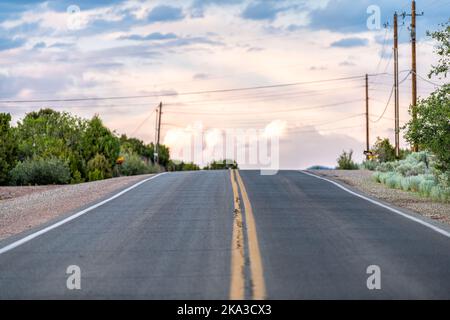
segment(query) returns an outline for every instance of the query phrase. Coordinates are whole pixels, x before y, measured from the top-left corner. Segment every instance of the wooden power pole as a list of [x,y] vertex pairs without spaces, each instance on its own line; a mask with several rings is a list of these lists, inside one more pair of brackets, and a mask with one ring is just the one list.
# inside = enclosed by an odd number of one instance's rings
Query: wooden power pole
[[[417,67],[416,44],[416,16],[423,16],[423,11],[421,14],[417,14],[416,9],[416,2],[417,1],[413,0],[411,4],[411,14],[403,13],[403,17],[407,16],[411,16],[411,29],[410,27],[411,35],[410,33],[411,39],[411,48],[412,62],[411,66],[412,84],[412,95],[411,108],[412,118],[415,120],[417,117],[417,113],[416,109],[417,103]],[[414,144],[413,151],[417,152],[419,148],[417,144]]]
[[[411,37],[412,59],[412,70],[411,68],[412,76],[412,102],[411,106],[412,110],[412,116],[415,121],[417,117],[416,104],[417,106],[417,76],[416,71],[417,73],[416,50],[416,1],[413,0],[411,8]],[[414,143],[413,150],[418,153],[418,145]]]
[[154,159],[155,163],[159,164],[160,140],[161,125],[162,109],[162,103],[161,101],[158,108],[157,119],[157,123],[156,142],[155,148]]
[[365,90],[366,110],[366,150],[365,155],[366,153],[366,159],[369,160],[370,156],[369,152],[370,152],[369,130],[369,98],[368,79],[368,74],[366,74],[365,77]]
[[395,154],[397,158],[400,156],[399,139],[399,77],[398,54],[398,16],[396,12],[394,15],[394,85],[395,119],[395,126],[394,124],[395,130]]

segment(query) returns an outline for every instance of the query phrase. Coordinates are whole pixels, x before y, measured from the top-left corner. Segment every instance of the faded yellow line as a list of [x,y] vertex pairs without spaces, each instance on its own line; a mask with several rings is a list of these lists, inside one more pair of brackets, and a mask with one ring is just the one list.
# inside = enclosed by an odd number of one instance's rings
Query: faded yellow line
[[266,290],[264,278],[263,273],[263,269],[262,262],[258,240],[256,226],[251,204],[243,182],[241,178],[238,170],[232,170],[235,171],[238,184],[242,197],[244,205],[247,230],[248,246],[249,250],[250,266],[252,285],[253,299],[259,300],[261,299],[265,299],[266,295]]
[[244,257],[244,242],[243,229],[242,216],[239,197],[238,186],[236,182],[234,170],[230,170],[230,175],[234,201],[234,209],[233,232],[232,239],[231,262],[231,273],[230,296],[230,300],[240,300],[244,299],[244,294],[245,290],[244,283],[245,282],[244,275],[245,266]]

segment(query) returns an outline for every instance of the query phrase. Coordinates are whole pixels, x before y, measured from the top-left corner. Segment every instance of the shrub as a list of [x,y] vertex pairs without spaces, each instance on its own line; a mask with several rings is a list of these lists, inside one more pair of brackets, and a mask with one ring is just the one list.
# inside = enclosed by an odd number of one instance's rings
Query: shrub
[[400,163],[395,169],[395,171],[406,177],[411,176],[416,176],[420,174],[425,174],[427,170],[426,164],[422,162],[416,163],[417,164],[405,162],[404,163]]
[[376,170],[378,163],[376,161],[372,160],[364,160],[361,166],[364,170],[365,169],[372,171]]
[[450,91],[450,84],[444,84],[427,98],[419,101],[415,109],[417,116],[409,121],[407,128],[406,138],[410,143],[419,145],[421,149],[430,150],[436,157],[436,167],[440,172],[444,173],[444,180],[450,181],[450,122],[448,121],[450,113],[450,101],[449,97]]
[[8,185],[10,176],[9,174],[10,170],[16,165],[17,159],[17,155],[18,143],[13,130],[10,125],[11,118],[11,114],[0,113],[0,185]]
[[404,177],[406,178],[402,178],[400,182],[401,188],[404,191],[409,191],[411,187],[411,181],[410,177]]
[[72,177],[70,181],[71,184],[76,184],[84,182],[84,180],[81,175],[81,173],[77,170],[72,173]]
[[93,181],[103,180],[105,178],[103,172],[98,169],[94,169],[94,170],[88,172],[88,180],[92,182]]
[[422,177],[420,176],[411,176],[413,177],[409,177],[409,190],[413,192],[419,192],[420,184],[422,180]]
[[401,188],[401,184],[402,176],[396,173],[394,173],[389,172],[386,176],[384,182],[388,187],[393,188],[399,189]]
[[103,154],[96,154],[95,157],[88,161],[87,166],[87,172],[88,180],[90,181],[94,181],[112,177],[112,169],[109,162],[105,157]]
[[343,151],[342,153],[337,160],[338,164],[337,169],[342,170],[355,170],[359,168],[357,164],[352,160],[353,151],[351,149],[349,152]]
[[189,163],[183,163],[182,170],[183,171],[195,171],[200,170],[199,166],[191,162]]
[[155,167],[151,165],[148,165],[143,161],[139,155],[135,154],[125,154],[124,157],[125,160],[119,169],[120,174],[128,176],[152,173],[157,171]]
[[380,177],[382,173],[378,171],[375,171],[372,175],[373,180],[376,182],[381,183]]
[[56,158],[52,158],[50,159],[32,159],[21,162],[20,161],[11,172],[11,183],[15,185],[37,185],[60,184],[66,184],[70,182],[70,170],[67,164],[61,160]]
[[422,196],[429,197],[431,194],[431,190],[435,185],[436,187],[436,181],[426,179],[422,181],[421,182],[419,186],[419,192]]
[[377,166],[376,170],[382,172],[389,172],[394,171],[397,165],[397,164],[396,160],[395,162],[388,162],[382,163]]
[[332,170],[332,168],[321,165],[315,165],[308,167],[307,170]]
[[372,151],[376,156],[379,162],[383,163],[385,162],[394,161],[395,159],[395,148],[391,145],[389,140],[388,138],[382,139],[378,136]]
[[207,170],[223,170],[234,169],[238,169],[238,163],[234,160],[229,159],[226,159],[222,160],[214,160],[202,169]]

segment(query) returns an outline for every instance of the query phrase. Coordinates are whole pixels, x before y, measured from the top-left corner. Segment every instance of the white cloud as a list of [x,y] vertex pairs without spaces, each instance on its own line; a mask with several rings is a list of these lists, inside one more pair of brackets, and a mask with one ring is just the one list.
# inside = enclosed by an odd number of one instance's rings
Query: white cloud
[[[241,19],[240,14],[244,5],[207,7],[203,18],[189,18],[169,23],[143,24],[148,12],[160,2],[152,1],[129,1],[119,5],[82,11],[85,33],[67,31],[67,13],[53,11],[44,4],[22,14],[20,18],[3,22],[0,27],[11,30],[25,23],[40,23],[37,32],[27,36],[28,43],[25,47],[1,53],[2,65],[0,75],[7,78],[6,82],[15,84],[12,98],[132,95],[163,90],[185,92],[334,78],[373,73],[378,62],[381,45],[374,40],[381,32],[365,32],[357,35],[371,40],[366,48],[327,48],[329,44],[348,35],[335,32],[306,30],[286,31],[288,25],[305,25],[309,22],[306,13],[292,10],[281,12],[273,22],[257,22]],[[337,127],[354,126],[359,119],[349,119],[336,125],[318,126],[322,131],[297,138],[289,132],[289,128],[338,119],[346,115],[363,112],[364,104],[358,102],[333,108],[300,110],[302,108],[361,98],[364,99],[363,81],[308,85],[275,89],[217,94],[167,97],[163,99],[165,104],[179,104],[167,107],[163,122],[178,125],[185,129],[163,128],[164,142],[170,145],[175,155],[189,139],[198,134],[199,128],[192,124],[201,120],[205,128],[217,128],[207,140],[207,145],[212,146],[224,127],[265,128],[267,135],[277,135],[283,138],[283,144],[282,155],[290,159],[284,166],[305,166],[314,159],[318,159],[324,164],[334,163],[339,143],[355,149],[365,143],[359,138],[364,128],[333,132],[328,130]],[[114,102],[110,104],[148,104],[149,107],[72,109],[82,116],[89,116],[98,111],[108,125],[122,132],[132,133],[137,123],[148,114],[149,108],[160,101],[158,97],[152,99]],[[203,37],[226,45],[220,47],[198,42],[181,46],[144,42],[137,44],[117,39],[126,34],[150,34],[155,32],[172,33],[185,38]],[[128,9],[139,21],[127,31],[104,29],[101,33],[89,32],[93,21],[100,20],[116,22],[124,18]],[[375,116],[381,114],[389,92],[390,76],[375,79],[380,82],[371,93],[371,111]],[[429,42],[417,46],[420,56],[419,73],[424,74],[435,59]],[[372,126],[371,137],[390,135],[391,120],[387,119]],[[410,95],[407,81],[401,91],[401,119],[406,121]],[[154,124],[150,122],[136,134],[148,142],[154,139]],[[400,45],[401,69],[409,69],[409,43]],[[55,43],[72,43],[73,47],[54,49],[47,48]],[[418,84],[422,96],[433,88],[423,83]],[[45,42],[48,47],[33,51],[32,46],[39,42]],[[344,68],[338,64],[343,61],[353,64],[351,68]],[[298,111],[276,113],[276,111],[299,108]],[[313,1],[314,5],[324,5],[325,1]],[[207,74],[207,77],[191,78],[197,74]],[[389,42],[385,50],[389,57],[390,46]],[[171,3],[171,5],[184,5],[182,1]],[[382,60],[380,71],[388,61]],[[257,47],[265,50],[248,50]]]

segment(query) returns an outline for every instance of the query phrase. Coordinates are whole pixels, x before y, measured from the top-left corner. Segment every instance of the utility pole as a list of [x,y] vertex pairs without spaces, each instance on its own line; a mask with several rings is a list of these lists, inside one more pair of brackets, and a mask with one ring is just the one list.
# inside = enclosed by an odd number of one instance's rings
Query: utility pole
[[395,150],[395,156],[398,158],[400,154],[399,143],[399,78],[398,55],[398,16],[396,12],[394,15],[394,89],[395,111]]
[[[415,120],[417,116],[416,114],[417,94],[417,78],[416,73],[417,69],[416,56],[416,4],[414,0],[413,0],[411,10],[411,37],[412,59],[412,109],[413,119]],[[416,148],[416,146],[413,147]]]
[[156,147],[157,149],[157,144],[158,126],[158,121],[159,117],[158,116],[159,111],[158,109],[160,108],[156,108],[155,113],[155,120],[154,143],[154,149],[153,160],[155,164],[157,161],[157,152]]
[[[413,0],[411,4],[411,14],[403,13],[403,17],[407,16],[411,16],[411,43],[412,63],[411,67],[412,79],[412,100],[411,104],[412,114],[413,119],[416,120],[417,116],[416,106],[417,104],[417,71],[416,48],[416,16],[423,16],[423,11],[420,15],[416,13],[416,2],[417,1]],[[414,143],[413,151],[418,152],[418,145]]]
[[162,111],[162,103],[161,101],[158,108],[157,121],[157,138],[155,148],[155,153],[154,155],[155,163],[159,164],[160,140],[161,121]]
[[365,77],[365,88],[366,108],[366,153],[365,151],[366,156],[366,160],[369,160],[370,156],[370,151],[369,132],[369,97],[368,78],[368,74],[366,74]]

